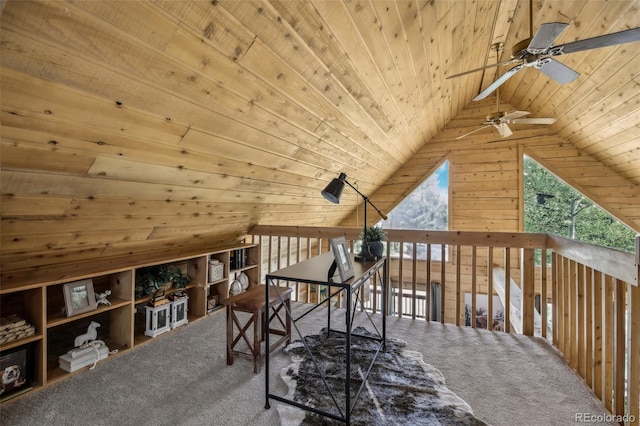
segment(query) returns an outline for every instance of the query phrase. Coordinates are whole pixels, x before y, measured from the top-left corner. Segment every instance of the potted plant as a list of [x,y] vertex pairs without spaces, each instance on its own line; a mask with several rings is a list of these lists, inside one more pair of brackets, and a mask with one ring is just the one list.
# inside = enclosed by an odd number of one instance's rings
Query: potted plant
[[190,281],[190,277],[182,272],[177,266],[168,264],[163,264],[143,268],[142,267],[136,275],[135,297],[139,298],[145,295],[153,295],[159,290],[166,290],[173,287],[178,288],[184,288]]
[[[378,226],[371,226],[366,228],[363,232],[360,237],[363,242],[363,253],[367,253],[373,257],[382,257],[384,253],[384,246],[383,241],[386,241],[386,231],[382,227]],[[366,238],[366,244],[364,243]]]

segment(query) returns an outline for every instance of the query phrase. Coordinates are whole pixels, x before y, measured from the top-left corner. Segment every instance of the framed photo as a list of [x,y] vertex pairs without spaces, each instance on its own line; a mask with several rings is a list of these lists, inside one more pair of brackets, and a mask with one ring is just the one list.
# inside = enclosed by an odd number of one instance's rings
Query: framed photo
[[6,351],[0,354],[0,372],[1,376],[0,385],[0,401],[7,399],[13,394],[14,395],[25,389],[29,389],[29,385],[31,378],[31,369],[30,358],[31,346],[28,345]]
[[65,304],[67,317],[69,317],[91,311],[98,309],[93,286],[93,283],[91,279],[82,280],[68,283],[63,285]]
[[334,255],[334,261],[339,273],[342,282],[354,276],[354,273],[349,252],[348,252],[345,239],[344,237],[338,237],[330,240],[332,251]]

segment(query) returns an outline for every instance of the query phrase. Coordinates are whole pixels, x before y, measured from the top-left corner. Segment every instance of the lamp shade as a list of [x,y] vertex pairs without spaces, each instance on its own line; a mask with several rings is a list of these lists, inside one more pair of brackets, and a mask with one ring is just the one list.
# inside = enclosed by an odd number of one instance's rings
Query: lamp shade
[[338,178],[334,178],[326,187],[321,193],[324,198],[333,203],[338,204],[342,192],[345,184],[346,174],[341,173]]

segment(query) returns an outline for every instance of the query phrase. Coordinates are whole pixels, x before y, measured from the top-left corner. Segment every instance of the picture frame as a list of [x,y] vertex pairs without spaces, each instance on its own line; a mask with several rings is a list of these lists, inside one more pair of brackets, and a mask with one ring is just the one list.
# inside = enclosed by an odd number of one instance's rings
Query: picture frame
[[30,384],[32,374],[31,353],[33,349],[32,344],[11,349],[0,353],[0,373],[2,376],[0,383],[0,402],[10,398],[32,388]]
[[[334,257],[334,263],[339,273],[341,281],[343,282],[354,276],[353,266],[351,262],[351,258],[346,245],[346,241],[344,237],[337,237],[330,240],[331,247]],[[334,270],[332,265],[332,270]]]
[[87,312],[93,311],[97,309],[97,304],[92,280],[90,279],[81,280],[63,284],[63,290],[67,317],[73,316]]

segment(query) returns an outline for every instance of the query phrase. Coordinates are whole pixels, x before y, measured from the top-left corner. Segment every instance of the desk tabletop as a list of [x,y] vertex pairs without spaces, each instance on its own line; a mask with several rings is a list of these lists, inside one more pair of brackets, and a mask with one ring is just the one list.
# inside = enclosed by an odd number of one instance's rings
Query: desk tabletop
[[[332,252],[328,252],[268,274],[266,279],[279,279],[291,281],[320,284],[328,284],[327,275],[333,261],[334,257]],[[358,282],[362,276],[366,275],[372,268],[381,266],[384,262],[385,258],[365,261],[356,261],[353,254],[350,254],[354,273],[354,276],[343,283],[340,281],[340,277],[336,274],[332,280],[332,284],[344,286],[353,284]]]

